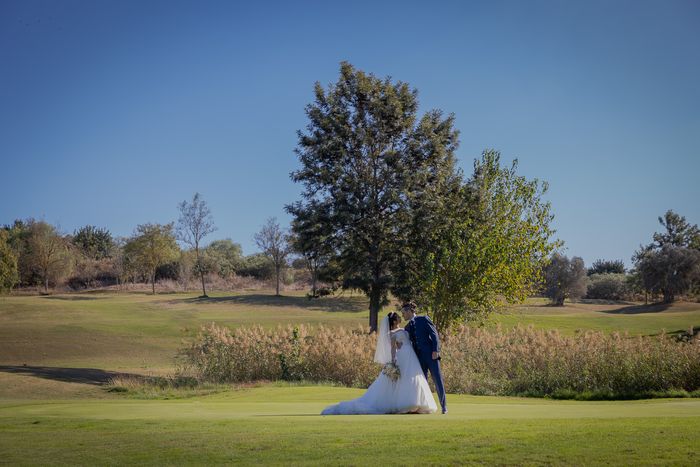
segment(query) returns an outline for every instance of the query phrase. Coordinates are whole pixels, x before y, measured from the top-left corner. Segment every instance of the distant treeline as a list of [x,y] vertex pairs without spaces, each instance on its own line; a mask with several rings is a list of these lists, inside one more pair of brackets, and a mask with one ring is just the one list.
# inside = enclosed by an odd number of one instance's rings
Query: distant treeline
[[[114,237],[108,229],[87,225],[70,234],[63,234],[52,224],[40,220],[17,220],[0,228],[0,277],[4,291],[19,287],[42,287],[46,293],[52,287],[67,287],[75,290],[116,285],[173,281],[185,290],[193,286],[197,287],[196,281],[202,271],[208,282],[223,284],[240,276],[266,282],[275,276],[275,264],[263,253],[244,255],[240,244],[228,239],[214,240],[201,250],[201,257],[198,263],[194,248],[180,248],[173,224],[140,224],[131,237]],[[303,263],[290,261],[284,269],[298,268],[297,275],[304,277]],[[292,271],[282,271],[281,282],[291,283],[294,276]]]
[[581,257],[570,258],[558,253],[554,253],[544,271],[544,294],[557,305],[563,305],[565,299],[587,298],[592,299],[620,300],[643,299],[647,301],[661,296],[664,302],[670,303],[682,295],[700,296],[700,230],[697,225],[690,225],[685,218],[670,210],[664,216],[657,218],[664,231],[653,234],[653,243],[640,247],[633,257],[634,267],[628,272],[621,260],[597,260],[587,270]]

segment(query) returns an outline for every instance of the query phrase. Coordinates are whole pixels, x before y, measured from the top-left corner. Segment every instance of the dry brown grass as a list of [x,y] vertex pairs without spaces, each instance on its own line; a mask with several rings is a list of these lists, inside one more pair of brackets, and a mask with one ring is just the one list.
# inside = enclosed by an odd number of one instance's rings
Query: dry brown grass
[[[570,336],[549,330],[538,330],[532,327],[517,327],[511,330],[471,328],[466,326],[445,337],[442,352],[446,391],[453,393],[504,395],[566,396],[590,394],[598,398],[643,397],[672,392],[687,393],[700,390],[700,338],[682,342],[665,335],[658,337],[630,337],[624,334],[587,331]],[[361,330],[294,327],[267,330],[256,326],[232,330],[213,324],[202,329],[200,335],[182,354],[200,380],[220,382],[247,382],[259,380],[302,380],[337,383],[350,386],[365,387],[375,379],[380,368],[371,361],[376,337]]]

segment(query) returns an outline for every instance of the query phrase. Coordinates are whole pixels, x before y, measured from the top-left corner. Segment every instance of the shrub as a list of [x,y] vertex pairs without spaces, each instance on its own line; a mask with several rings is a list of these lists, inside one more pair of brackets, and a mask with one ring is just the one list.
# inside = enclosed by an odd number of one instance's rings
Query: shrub
[[[624,398],[647,397],[654,394],[691,393],[700,391],[700,339],[696,337],[683,341],[664,335],[660,337],[638,337],[589,331],[566,337],[558,332],[519,327],[509,330],[462,327],[445,337],[442,352],[443,374],[447,391],[451,393],[597,398]],[[299,380],[334,383],[365,388],[379,375],[380,367],[372,362],[376,335],[360,330],[318,328],[312,329],[304,326],[281,328],[267,331],[260,327],[228,329],[213,324],[202,329],[198,337],[182,353],[198,380],[220,383],[237,383],[264,380]]]
[[631,293],[625,274],[609,273],[603,274],[593,274],[589,276],[590,281],[588,285],[586,298],[594,299],[619,300],[628,299]]

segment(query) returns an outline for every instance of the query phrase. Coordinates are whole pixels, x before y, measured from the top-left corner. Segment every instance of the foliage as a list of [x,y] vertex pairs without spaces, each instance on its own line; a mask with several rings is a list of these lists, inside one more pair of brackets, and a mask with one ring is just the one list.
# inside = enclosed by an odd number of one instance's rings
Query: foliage
[[579,257],[569,258],[559,253],[554,253],[544,270],[544,295],[552,300],[555,305],[563,306],[565,298],[581,298],[586,294],[587,288],[587,282],[586,271],[583,260]]
[[266,280],[271,278],[274,273],[274,266],[267,256],[262,253],[256,253],[244,257],[240,268],[237,273],[242,276],[253,277],[260,280]]
[[173,232],[173,223],[163,225],[157,224],[144,224],[138,225],[134,234],[128,241],[124,247],[124,251],[130,263],[139,271],[149,276],[151,282],[154,295],[155,289],[156,272],[158,267],[177,259],[179,251]]
[[280,290],[281,272],[287,266],[286,259],[290,252],[290,248],[287,239],[287,234],[281,229],[279,224],[274,217],[269,219],[266,223],[254,237],[256,243],[263,253],[271,262],[275,270],[276,284],[276,295],[280,296]]
[[206,254],[215,264],[215,271],[220,277],[225,278],[230,277],[243,267],[244,261],[241,245],[227,238],[222,240],[216,240],[210,243],[206,249]]
[[332,244],[331,225],[329,214],[323,205],[312,201],[306,206],[296,205],[295,217],[292,221],[291,229],[292,233],[289,240],[291,250],[302,256],[298,260],[303,264],[293,265],[295,268],[300,266],[308,270],[311,277],[311,287],[310,298],[318,298],[318,281],[324,279],[330,282],[336,282],[340,275],[332,266],[334,251]]
[[599,259],[594,261],[591,267],[587,269],[587,274],[590,276],[594,274],[625,274],[625,268],[624,264],[622,260],[605,260]]
[[[73,290],[111,285],[115,284],[118,280],[118,272],[115,265],[116,258],[105,258],[98,260],[87,258],[81,255],[77,260],[74,271],[66,281],[67,285]],[[114,248],[111,254],[116,254]]]
[[28,285],[32,285],[39,282],[40,278],[38,278],[29,261],[28,250],[28,240],[30,235],[29,226],[34,221],[30,219],[26,221],[20,220],[15,220],[12,225],[6,225],[1,229],[7,233],[6,241],[8,246],[17,260],[17,266],[18,278],[17,283],[19,286]]
[[203,257],[200,253],[200,244],[203,238],[216,230],[209,208],[199,193],[195,193],[191,202],[183,201],[178,205],[180,216],[178,220],[177,231],[177,238],[195,250],[195,263],[192,269],[194,273],[199,275],[201,279],[202,291],[202,296],[206,298],[205,275],[213,269],[213,265],[211,261]]
[[681,216],[670,209],[663,217],[658,218],[659,223],[664,227],[665,231],[654,233],[653,238],[654,242],[647,248],[655,249],[659,249],[667,244],[675,246],[686,247],[700,250],[700,228],[696,225],[690,225],[687,221],[685,217]]
[[666,303],[672,303],[677,296],[687,292],[700,284],[700,230],[697,225],[690,225],[685,218],[669,210],[664,217],[657,218],[665,231],[653,234],[653,242],[635,252],[633,259],[639,279],[645,289],[652,293],[661,293]]
[[54,226],[42,221],[33,221],[28,225],[29,235],[27,241],[27,262],[29,266],[41,279],[46,293],[50,283],[55,283],[64,277],[70,272],[72,260],[68,245],[65,239],[61,237]]
[[[392,265],[401,254],[398,236],[408,230],[405,208],[412,192],[430,186],[429,172],[440,161],[452,163],[458,133],[452,128],[454,116],[444,118],[439,111],[431,111],[417,121],[417,91],[402,82],[394,82],[389,78],[381,79],[356,69],[347,62],[342,62],[339,80],[325,89],[317,82],[315,86],[315,100],[305,108],[309,122],[305,131],[299,131],[296,151],[302,167],[291,174],[292,180],[304,185],[302,200],[286,207],[296,220],[295,233],[302,236],[305,243],[331,249],[345,289],[361,289],[370,299],[370,329],[377,330],[379,308],[388,302],[388,293],[395,280]],[[428,185],[414,186],[412,180],[422,179]],[[317,228],[317,218],[323,223],[323,228]]]
[[72,239],[73,244],[77,246],[83,254],[88,258],[96,260],[102,259],[111,256],[114,246],[114,241],[110,232],[105,228],[100,228],[90,225],[86,225],[75,232]]
[[475,161],[473,177],[459,190],[457,203],[444,203],[445,212],[439,217],[443,225],[440,236],[414,244],[409,256],[423,259],[424,265],[414,282],[418,285],[413,292],[416,301],[429,311],[438,329],[446,329],[451,325],[469,318],[484,318],[502,302],[514,303],[521,302],[536,289],[542,265],[556,243],[549,241],[552,235],[550,205],[540,200],[547,188],[537,180],[530,181],[516,174],[517,160],[508,168],[501,167],[499,152],[485,151],[480,160]]
[[[617,333],[584,332],[571,336],[563,336],[558,332],[519,327],[506,331],[499,329],[489,330],[461,326],[445,337],[441,353],[446,389],[449,393],[550,396],[564,392],[605,394],[610,398],[627,398],[647,395],[653,391],[696,391],[700,389],[700,341],[681,342],[664,335],[660,337],[631,337]],[[281,328],[267,331],[259,327],[229,329],[213,324],[202,329],[199,335],[182,353],[200,379],[213,382],[248,382],[260,380],[299,379],[320,382],[330,382],[352,386],[367,387],[381,371],[381,366],[371,363],[376,337],[361,331],[355,332],[345,329],[331,331],[323,326],[313,330],[304,326]]]
[[19,280],[17,257],[8,242],[9,238],[9,232],[4,229],[0,229],[0,292],[10,291]]
[[642,250],[636,253],[635,258],[636,265],[644,288],[653,294],[659,293],[663,295],[664,303],[672,303],[678,296],[688,291],[700,281],[700,250],[666,244],[659,249]]
[[631,292],[629,282],[625,274],[615,273],[604,273],[600,274],[596,273],[589,276],[589,281],[587,289],[586,298],[594,299],[617,300],[624,300],[629,298]]

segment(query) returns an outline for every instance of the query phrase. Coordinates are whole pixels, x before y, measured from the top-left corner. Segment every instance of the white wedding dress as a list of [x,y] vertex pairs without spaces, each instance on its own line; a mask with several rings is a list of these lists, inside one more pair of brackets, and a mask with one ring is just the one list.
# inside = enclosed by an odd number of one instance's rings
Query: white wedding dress
[[438,409],[417,357],[412,347],[408,333],[403,328],[388,332],[388,320],[386,317],[380,327],[375,361],[385,364],[391,362],[391,348],[393,342],[395,350],[395,362],[401,372],[398,380],[394,382],[382,372],[362,396],[354,400],[346,401],[330,406],[323,410],[322,415],[384,414],[405,413],[433,413]]

